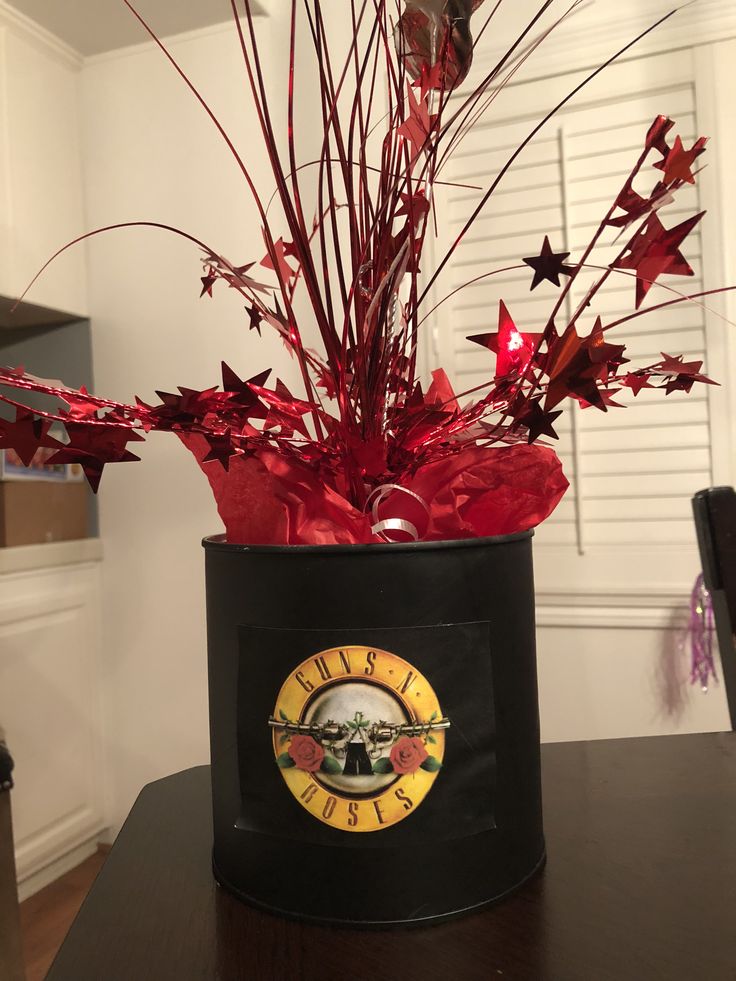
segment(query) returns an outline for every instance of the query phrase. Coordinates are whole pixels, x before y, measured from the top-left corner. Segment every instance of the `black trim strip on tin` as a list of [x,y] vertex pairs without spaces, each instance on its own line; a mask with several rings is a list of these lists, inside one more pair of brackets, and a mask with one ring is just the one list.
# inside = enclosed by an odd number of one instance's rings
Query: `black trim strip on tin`
[[227,543],[224,534],[209,536],[202,539],[202,546],[207,550],[228,552],[303,554],[313,553],[322,554],[346,554],[350,553],[369,554],[382,552],[442,550],[452,548],[476,547],[506,544],[530,539],[534,534],[534,529],[506,535],[463,539],[401,543],[383,543],[328,545],[250,545],[239,543]]

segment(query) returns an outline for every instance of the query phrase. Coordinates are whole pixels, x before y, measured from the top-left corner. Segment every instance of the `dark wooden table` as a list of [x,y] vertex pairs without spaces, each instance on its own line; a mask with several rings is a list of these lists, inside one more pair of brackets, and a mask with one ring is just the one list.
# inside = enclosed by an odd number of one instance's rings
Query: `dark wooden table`
[[210,870],[209,770],[197,767],[145,787],[48,975],[48,981],[316,981],[661,981],[736,981],[736,733],[545,745],[543,749],[547,862],[546,870],[509,899],[479,914],[430,928],[364,932],[302,925],[253,910],[216,888]]

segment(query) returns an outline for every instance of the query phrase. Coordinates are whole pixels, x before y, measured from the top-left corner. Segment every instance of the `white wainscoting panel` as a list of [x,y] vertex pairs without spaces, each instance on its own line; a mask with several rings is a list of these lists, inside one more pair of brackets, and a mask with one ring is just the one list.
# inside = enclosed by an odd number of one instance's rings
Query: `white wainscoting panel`
[[689,682],[690,666],[689,642],[685,630],[687,619],[686,593],[644,595],[592,590],[567,600],[553,594],[539,594],[537,613],[537,640],[541,734],[543,742],[614,738],[728,730],[730,723],[723,684],[713,684],[706,693]]
[[23,893],[23,884],[33,879],[39,881],[40,872],[91,841],[105,825],[102,785],[99,661],[100,569],[96,561],[0,575],[0,718],[16,763],[16,785],[12,796],[18,878]]

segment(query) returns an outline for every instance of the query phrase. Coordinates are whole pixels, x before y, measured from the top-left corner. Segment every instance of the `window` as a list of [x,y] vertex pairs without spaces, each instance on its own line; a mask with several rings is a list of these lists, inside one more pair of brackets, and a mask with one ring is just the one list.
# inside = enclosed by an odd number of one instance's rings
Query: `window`
[[[493,268],[503,268],[538,253],[547,233],[554,250],[579,256],[618,193],[638,155],[651,120],[660,112],[672,117],[687,147],[698,135],[692,52],[678,52],[616,64],[580,93],[569,109],[552,119],[519,158],[453,257],[439,296]],[[643,392],[636,397],[626,388],[615,397],[627,410],[612,408],[606,414],[571,403],[558,421],[559,442],[555,444],[572,487],[552,518],[538,531],[537,548],[587,553],[628,546],[695,546],[689,497],[712,482],[709,392],[698,385],[691,394]],[[465,338],[496,328],[498,302],[502,297],[520,330],[540,330],[559,292],[546,282],[530,293],[532,270],[525,269],[486,278],[457,294],[438,311],[435,330],[441,362],[453,365],[456,388],[461,392],[486,382],[493,367],[493,355]],[[479,125],[463,141],[442,178],[455,184],[486,185],[544,112],[581,79],[580,72],[509,86]],[[653,363],[665,352],[707,361],[705,311],[698,305],[687,303],[623,324],[609,335],[611,342],[627,344],[626,354],[636,366]],[[581,317],[578,330],[588,332],[599,314],[604,325],[634,311],[635,278],[615,273],[598,295],[590,315]],[[444,245],[457,235],[478,198],[476,191],[452,186],[443,194]],[[701,225],[687,239],[682,249],[695,273],[693,277],[663,277],[658,281],[684,293],[703,290]],[[700,210],[699,186],[681,189],[675,202],[660,213],[665,226],[671,227]],[[619,230],[609,229],[591,262],[606,265]],[[656,285],[647,295],[643,308],[675,297]],[[658,173],[648,164],[643,171],[643,186],[651,187]],[[582,295],[586,282],[569,296],[573,310]]]

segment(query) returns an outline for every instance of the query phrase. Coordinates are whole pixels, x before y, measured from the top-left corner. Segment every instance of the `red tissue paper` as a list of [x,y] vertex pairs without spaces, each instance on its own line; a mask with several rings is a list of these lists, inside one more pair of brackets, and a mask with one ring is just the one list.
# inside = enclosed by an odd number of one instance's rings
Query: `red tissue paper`
[[[546,446],[521,444],[502,448],[486,449],[474,446],[420,468],[404,486],[423,502],[397,490],[387,494],[380,507],[380,519],[389,517],[412,521],[424,541],[503,535],[527,530],[543,522],[557,506],[569,485],[555,452]],[[386,541],[372,530],[375,522],[321,480],[315,472],[300,461],[286,460],[275,452],[233,459],[227,472],[215,461],[204,462],[210,446],[202,436],[182,435],[182,441],[195,456],[210,483],[229,542],[254,545],[347,545]]]

